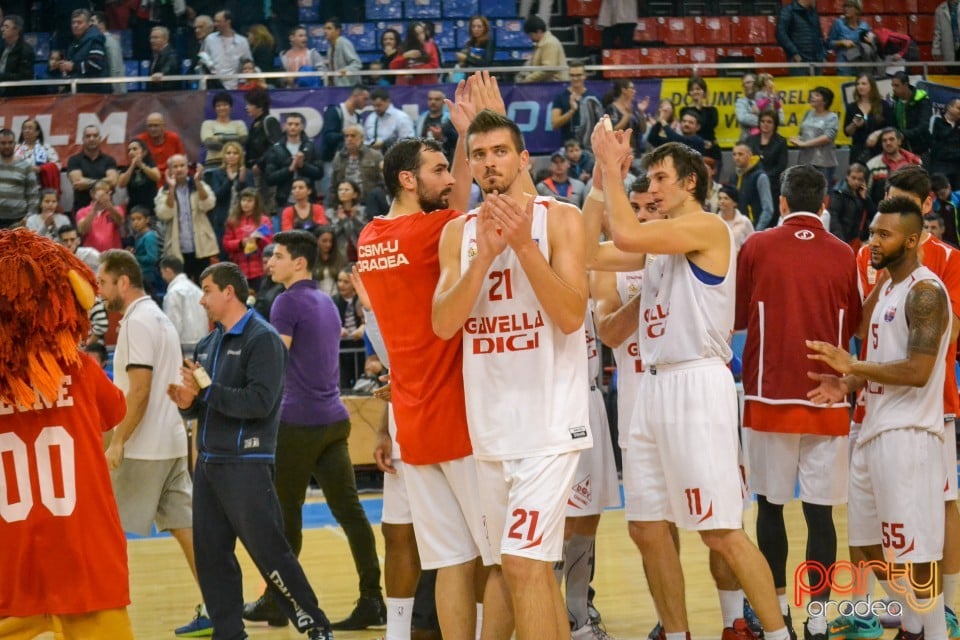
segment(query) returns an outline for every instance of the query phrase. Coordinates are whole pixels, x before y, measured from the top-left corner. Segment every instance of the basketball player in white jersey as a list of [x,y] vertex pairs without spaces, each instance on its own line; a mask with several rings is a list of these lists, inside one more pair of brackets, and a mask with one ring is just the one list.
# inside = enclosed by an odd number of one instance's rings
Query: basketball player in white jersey
[[565,599],[573,640],[610,640],[600,622],[590,618],[588,593],[594,565],[596,534],[603,509],[621,506],[619,485],[609,423],[603,393],[600,387],[601,357],[593,312],[593,300],[589,300],[584,324],[587,352],[589,395],[589,424],[594,440],[593,447],[582,451],[567,503],[562,565],[557,572],[558,578],[565,586]]
[[827,342],[807,341],[813,360],[823,361],[844,377],[810,373],[821,384],[808,395],[816,403],[833,403],[860,389],[866,387],[866,415],[851,459],[848,516],[849,545],[861,547],[868,559],[884,567],[906,571],[899,587],[908,587],[902,621],[903,640],[947,640],[947,629],[938,568],[943,553],[944,533],[943,483],[943,385],[951,322],[950,305],[943,284],[928,268],[921,266],[918,251],[923,224],[920,207],[911,198],[895,197],[882,201],[871,224],[871,264],[876,269],[886,268],[891,280],[882,285],[871,316],[864,362]]
[[[738,410],[734,382],[726,364],[733,355],[728,344],[734,320],[735,250],[732,235],[723,220],[701,209],[707,187],[707,172],[701,155],[682,144],[668,143],[643,157],[654,201],[668,219],[639,223],[631,211],[619,181],[619,168],[631,152],[629,137],[606,129],[602,121],[593,133],[593,148],[603,172],[603,192],[591,196],[603,201],[611,238],[625,259],[634,256],[632,270],[643,267],[646,253],[658,254],[644,275],[640,305],[640,354],[646,369],[628,445],[629,485],[625,486],[630,534],[645,560],[651,590],[668,640],[681,640],[689,634],[683,599],[682,570],[670,536],[669,523],[698,531],[706,545],[720,556],[738,580],[761,621],[767,640],[787,640],[789,635],[779,609],[771,573],[762,555],[742,530],[742,492],[739,467]],[[622,266],[598,262],[591,256],[591,267],[619,270]],[[586,220],[587,234],[592,237],[600,222]]]
[[556,488],[572,486],[581,450],[592,446],[588,412],[587,355],[582,327],[588,298],[582,221],[577,207],[525,193],[522,177],[527,171],[528,156],[518,126],[502,115],[484,109],[473,119],[466,136],[467,155],[474,177],[487,195],[477,212],[447,223],[440,241],[440,274],[433,305],[433,330],[444,340],[463,330],[463,366],[467,413],[487,531],[497,567],[491,572],[484,598],[484,638],[509,638],[515,622],[518,639],[553,640],[570,637],[567,617],[552,567],[562,556],[565,506],[568,494]]

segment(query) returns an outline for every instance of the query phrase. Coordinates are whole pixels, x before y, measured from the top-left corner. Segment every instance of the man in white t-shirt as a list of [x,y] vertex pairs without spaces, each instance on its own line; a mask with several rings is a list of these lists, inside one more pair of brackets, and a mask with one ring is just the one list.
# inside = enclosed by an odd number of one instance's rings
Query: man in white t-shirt
[[[102,253],[97,277],[100,290],[108,310],[122,313],[114,360],[114,380],[127,399],[127,412],[122,422],[116,426],[106,456],[122,525],[125,531],[144,536],[150,535],[154,523],[159,531],[169,531],[180,545],[196,579],[192,529],[192,486],[187,463],[188,450],[186,432],[176,407],[166,396],[167,385],[178,381],[182,359],[179,338],[171,321],[144,291],[142,273],[134,255],[118,249]],[[177,634],[195,636],[213,627],[200,604],[195,620],[177,630]]]

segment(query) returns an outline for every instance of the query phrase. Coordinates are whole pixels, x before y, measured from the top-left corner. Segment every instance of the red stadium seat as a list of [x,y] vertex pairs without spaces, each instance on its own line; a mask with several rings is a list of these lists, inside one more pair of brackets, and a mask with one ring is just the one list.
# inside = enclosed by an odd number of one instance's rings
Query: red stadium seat
[[701,45],[723,45],[730,44],[731,40],[730,31],[730,19],[726,17],[696,17],[694,20],[694,30],[695,38],[692,44]]
[[[671,65],[675,66],[679,64],[677,50],[672,48],[640,48],[640,59],[643,64],[650,64]],[[664,69],[645,71],[640,75],[654,77],[672,77],[676,75],[676,69],[664,68]]]
[[760,45],[776,43],[776,19],[772,16],[732,16],[730,20],[730,43],[741,45]]
[[907,15],[877,15],[867,19],[869,24],[874,28],[880,26],[894,31],[906,34],[909,29],[909,23]]
[[820,22],[821,32],[824,38],[828,35],[833,24],[838,18],[837,16],[828,16],[820,15]]
[[[782,48],[778,46],[763,46],[755,48],[756,54],[756,63],[769,63],[786,62],[786,55]],[[787,72],[785,68],[762,68],[757,71],[769,73],[773,75],[783,75]]]
[[892,14],[909,15],[918,13],[918,0],[881,0],[881,4],[879,13],[888,14]]
[[668,18],[658,18],[660,39],[665,43],[669,45],[692,45],[696,43],[696,38],[694,30],[694,18],[688,18],[666,17]]
[[724,47],[716,49],[718,58],[742,58],[751,61],[755,61],[760,55],[759,47],[741,46],[735,46],[731,47]]
[[934,14],[937,8],[942,2],[942,0],[917,0],[917,14]]
[[911,15],[909,18],[909,29],[908,33],[913,40],[920,44],[924,44],[932,42],[934,27],[934,16],[928,15]]
[[657,42],[663,39],[659,34],[660,26],[657,18],[638,18],[633,37],[634,42]]
[[584,47],[591,48],[600,48],[602,45],[602,29],[596,25],[596,18],[587,17],[583,19],[583,39],[582,43]]
[[843,14],[843,4],[844,0],[818,0],[816,4],[817,12],[822,16],[826,14],[840,15]]
[[599,15],[601,0],[566,0],[566,12],[568,16],[595,17]]
[[[633,48],[635,49],[606,49],[602,51],[602,64],[607,65],[636,65],[641,64],[641,49]],[[637,76],[637,72],[633,71],[615,70],[603,71],[604,78],[633,77]]]
[[697,68],[702,64],[709,64],[716,63],[718,50],[715,48],[690,47],[677,49],[677,55],[678,63],[682,66],[689,66],[692,74],[695,71],[701,77],[717,75],[717,69],[713,68],[705,69]]

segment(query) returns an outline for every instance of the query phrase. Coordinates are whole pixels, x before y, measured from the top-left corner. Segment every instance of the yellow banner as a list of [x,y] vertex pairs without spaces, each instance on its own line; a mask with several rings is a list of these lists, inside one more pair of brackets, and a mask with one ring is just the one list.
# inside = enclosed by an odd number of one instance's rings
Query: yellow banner
[[[818,77],[775,77],[775,85],[783,106],[786,123],[779,128],[779,133],[787,138],[798,134],[799,124],[808,108],[809,92],[820,85],[833,91],[834,99],[830,109],[838,114],[840,121],[840,131],[836,139],[837,146],[847,145],[851,142],[842,129],[846,99],[843,85],[849,85],[851,94],[855,78],[844,76],[822,76]],[[735,113],[735,100],[743,95],[740,78],[707,78],[708,93],[707,101],[718,109],[719,121],[716,133],[719,144],[724,148],[730,148],[739,140],[740,130]],[[669,99],[678,110],[686,105],[686,90],[687,78],[664,78],[661,87],[661,99]],[[649,111],[655,112],[653,105]]]

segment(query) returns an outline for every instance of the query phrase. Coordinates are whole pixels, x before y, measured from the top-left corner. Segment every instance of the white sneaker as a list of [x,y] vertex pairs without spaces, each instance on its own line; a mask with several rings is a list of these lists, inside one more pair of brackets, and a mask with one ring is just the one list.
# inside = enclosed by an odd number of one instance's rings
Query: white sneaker
[[607,634],[604,628],[599,624],[588,623],[571,632],[571,640],[614,640],[611,636]]

